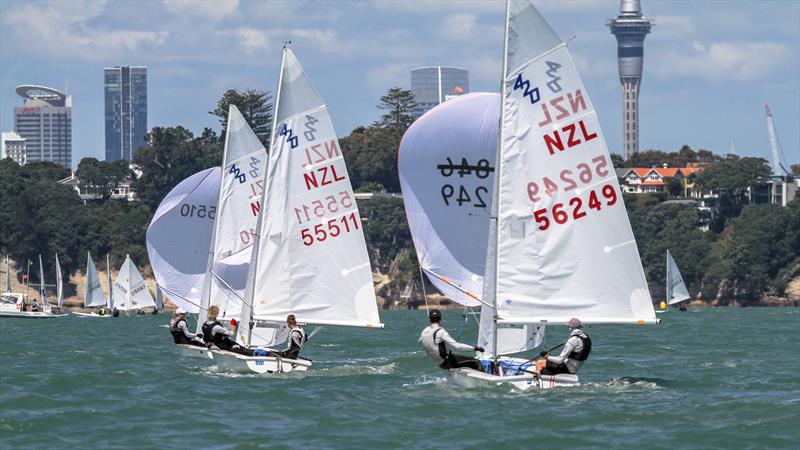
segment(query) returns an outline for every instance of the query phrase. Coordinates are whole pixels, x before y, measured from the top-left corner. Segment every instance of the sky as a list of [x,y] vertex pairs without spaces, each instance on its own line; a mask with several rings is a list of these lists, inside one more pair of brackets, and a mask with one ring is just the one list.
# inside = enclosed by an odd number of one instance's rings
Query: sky
[[[287,39],[326,102],[340,137],[359,125],[367,125],[378,118],[377,101],[391,86],[410,88],[410,68],[439,64],[469,68],[471,92],[498,92],[502,58],[504,3],[499,1],[296,1],[290,2],[155,0],[131,1],[48,1],[26,2],[0,0],[0,130],[13,130],[13,108],[22,104],[14,89],[19,84],[38,84],[66,90],[73,98],[73,166],[85,156],[104,158],[103,68],[118,65],[148,65],[149,127],[183,125],[199,135],[204,127],[220,128],[216,117],[209,114],[227,88],[276,90],[282,43]],[[640,97],[640,149],[678,150],[683,144],[727,154],[733,144],[739,156],[771,157],[763,104],[771,107],[786,164],[800,163],[800,0],[759,1],[642,1],[644,14],[656,24],[646,39],[643,82]],[[604,23],[618,13],[619,1],[536,1],[541,12],[568,46],[595,107],[611,151],[622,154],[622,102],[616,62],[616,41]]]

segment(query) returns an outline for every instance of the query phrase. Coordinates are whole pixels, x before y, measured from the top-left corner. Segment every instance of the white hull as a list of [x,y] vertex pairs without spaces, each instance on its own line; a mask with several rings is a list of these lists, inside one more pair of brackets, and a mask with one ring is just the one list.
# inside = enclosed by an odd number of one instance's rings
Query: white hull
[[247,356],[223,350],[210,350],[202,347],[178,344],[177,347],[182,356],[205,359],[219,368],[224,371],[240,373],[252,373],[263,374],[284,373],[300,371],[306,371],[313,363],[309,360],[297,360],[263,356]]
[[21,318],[40,319],[62,317],[68,314],[56,314],[45,312],[32,312],[28,311],[6,310],[0,310],[0,317]]
[[111,317],[111,314],[101,315],[93,312],[91,313],[76,312],[72,312],[72,314],[81,317],[85,317],[104,318]]
[[[547,389],[558,387],[576,386],[580,385],[578,376],[573,374],[545,375],[538,375],[534,373],[533,366],[530,366],[529,371],[521,374],[507,375],[503,374],[497,375],[484,372],[468,368],[450,369],[450,375],[452,380],[456,385],[467,388],[481,388],[508,385],[517,390],[524,391],[534,388],[543,389]],[[517,358],[501,358],[502,361],[516,362],[519,363],[526,362],[526,360]]]

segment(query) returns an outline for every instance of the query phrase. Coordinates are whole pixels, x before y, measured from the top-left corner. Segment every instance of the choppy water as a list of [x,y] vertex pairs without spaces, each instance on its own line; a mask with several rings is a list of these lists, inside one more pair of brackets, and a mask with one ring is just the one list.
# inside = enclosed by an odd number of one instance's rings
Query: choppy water
[[[424,311],[383,312],[384,330],[325,329],[310,342],[305,355],[316,362],[307,374],[276,377],[222,374],[178,357],[166,327],[168,315],[102,319],[69,317],[43,321],[0,319],[0,448],[278,448],[565,448],[800,448],[800,309],[712,309],[669,313],[660,327],[596,326],[590,329],[595,351],[581,373],[582,387],[518,393],[506,388],[467,390],[448,384],[444,373],[430,364],[416,343],[419,331],[426,325]],[[471,342],[477,330],[473,319],[463,328],[460,311],[445,312],[445,324],[454,335]],[[553,345],[563,338],[567,330],[551,328],[547,341]]]

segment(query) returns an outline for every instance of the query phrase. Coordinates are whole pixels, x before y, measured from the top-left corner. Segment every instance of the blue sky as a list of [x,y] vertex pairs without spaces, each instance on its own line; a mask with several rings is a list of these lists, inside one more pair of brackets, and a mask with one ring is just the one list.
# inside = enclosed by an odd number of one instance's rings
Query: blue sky
[[[503,3],[490,1],[261,2],[249,1],[185,1],[181,0],[20,2],[1,0],[0,5],[0,127],[4,132],[13,129],[13,107],[22,103],[13,90],[18,84],[41,84],[66,89],[73,97],[73,165],[85,156],[104,157],[103,67],[118,65],[149,65],[149,127],[184,125],[199,135],[205,125],[219,130],[216,118],[208,114],[227,88],[275,90],[282,40],[293,40],[293,49],[327,102],[340,137],[378,117],[377,100],[391,86],[410,87],[410,68],[438,64],[466,67],[471,71],[471,91],[498,91],[503,33]],[[641,99],[641,149],[675,150],[683,144],[726,153],[732,140],[739,155],[770,156],[763,104],[771,104],[786,163],[800,163],[800,1],[643,1],[644,14],[657,22],[645,43],[645,65]],[[562,39],[571,39],[569,46],[596,109],[612,152],[621,153],[621,97],[616,65],[616,43],[604,22],[618,13],[619,1],[542,1],[536,3]]]

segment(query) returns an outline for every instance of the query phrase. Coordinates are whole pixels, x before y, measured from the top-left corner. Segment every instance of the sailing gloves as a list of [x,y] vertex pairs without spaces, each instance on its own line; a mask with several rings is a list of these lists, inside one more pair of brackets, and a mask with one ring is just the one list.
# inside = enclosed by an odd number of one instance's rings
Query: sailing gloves
[[486,350],[483,347],[477,346],[473,349],[478,352],[482,353]]

